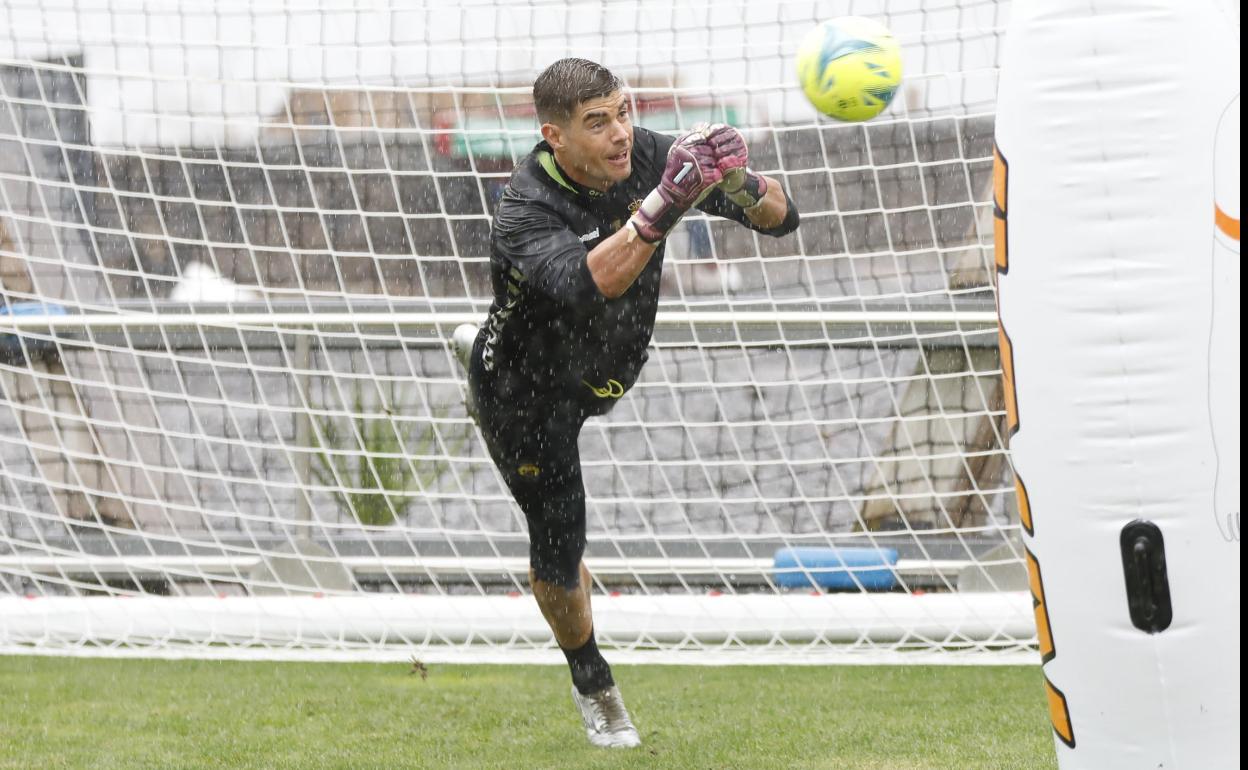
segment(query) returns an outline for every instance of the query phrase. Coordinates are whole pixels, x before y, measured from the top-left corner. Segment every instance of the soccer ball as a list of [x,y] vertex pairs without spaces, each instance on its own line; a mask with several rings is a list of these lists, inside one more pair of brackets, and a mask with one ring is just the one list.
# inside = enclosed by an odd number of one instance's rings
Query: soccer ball
[[900,83],[902,74],[900,46],[887,28],[874,20],[860,17],[845,17],[822,22],[807,34],[800,45],[797,56],[798,74],[804,93],[816,109],[829,116],[843,121],[864,121],[876,116],[890,103]]

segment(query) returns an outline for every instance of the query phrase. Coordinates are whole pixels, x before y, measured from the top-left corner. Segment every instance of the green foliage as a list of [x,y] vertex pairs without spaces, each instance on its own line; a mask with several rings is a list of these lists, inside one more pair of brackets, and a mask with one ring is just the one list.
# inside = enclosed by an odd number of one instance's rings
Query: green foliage
[[353,391],[349,417],[318,417],[312,434],[315,446],[319,449],[311,472],[318,484],[333,488],[342,508],[364,525],[385,526],[403,518],[415,501],[414,495],[436,484],[441,477],[450,472],[450,462],[444,459],[422,461],[412,458],[423,455],[445,456],[461,451],[468,440],[466,431],[446,431],[440,444],[436,423],[395,419],[414,410],[400,386],[392,385],[379,408],[369,403],[364,386],[357,384]]
[[767,768],[870,770],[1056,770],[1040,667],[817,666],[783,667],[615,666],[615,675],[643,738],[642,748],[628,751],[595,749],[588,744],[569,696],[570,680],[565,666],[429,666],[426,680],[409,663],[361,664],[181,661],[0,657],[0,699],[9,706],[0,722],[0,770],[78,768],[93,770],[247,768],[282,770],[374,769],[469,770],[581,768],[731,770]]

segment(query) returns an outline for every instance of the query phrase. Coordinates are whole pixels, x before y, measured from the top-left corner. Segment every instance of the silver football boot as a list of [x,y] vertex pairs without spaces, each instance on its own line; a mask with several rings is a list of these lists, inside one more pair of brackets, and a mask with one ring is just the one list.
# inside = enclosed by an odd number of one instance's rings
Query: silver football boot
[[469,366],[469,359],[480,328],[474,324],[466,323],[458,326],[454,329],[450,343],[451,348],[456,358],[467,372]]
[[639,733],[632,723],[617,686],[612,686],[591,695],[583,695],[573,686],[572,691],[573,699],[580,711],[589,741],[595,746],[614,748],[629,748],[638,747],[641,743]]
[[[466,323],[460,325],[454,329],[450,342],[450,349],[467,374],[469,367],[469,361],[479,330],[477,325]],[[469,387],[465,399],[465,406],[470,419],[475,423],[479,424],[478,411]]]

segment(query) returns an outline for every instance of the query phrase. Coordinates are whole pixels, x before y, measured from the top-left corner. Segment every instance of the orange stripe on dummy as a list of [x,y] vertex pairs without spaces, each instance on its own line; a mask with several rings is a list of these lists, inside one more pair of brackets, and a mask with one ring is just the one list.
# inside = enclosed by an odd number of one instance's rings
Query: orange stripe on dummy
[[[1008,163],[995,143],[993,150],[994,158],[993,172],[994,260],[999,275],[1006,274],[1009,266],[1008,253],[1007,197],[1008,193]],[[1018,432],[1020,424],[1015,378],[1012,343],[1003,323],[999,323],[999,348],[1003,379],[1003,387],[1006,415],[1007,439]],[[1029,535],[1034,534],[1029,501],[1022,480],[1016,476],[1015,481],[1021,524]]]
[[1045,602],[1044,591],[1038,562],[1029,550],[1024,549],[1029,579],[1029,586],[1032,594],[1038,640],[1042,661],[1046,663],[1056,656],[1047,609]]
[[1007,437],[1011,437],[1018,432],[1020,425],[1018,410],[1012,342],[1002,323],[999,327],[999,352],[1002,369],[1005,403],[1007,418]]
[[1025,486],[1020,478],[1016,473],[1015,480],[1016,495],[1019,510],[1020,522],[1027,534],[1034,536],[1034,528],[1032,520],[1029,497]]
[[993,185],[994,223],[994,252],[996,267],[1000,273],[1008,273],[1008,255],[1007,214],[1008,208],[1007,194],[1008,164],[998,148],[994,145]]
[[[1047,663],[1056,657],[1056,652],[1045,596],[1039,563],[1029,550],[1024,550],[1035,615],[1038,640],[1043,664]],[[1046,675],[1045,683],[1051,721],[1054,729],[1060,739],[1072,749],[1075,745],[1075,741],[1068,703],[1063,693],[1050,682]]]
[[1232,217],[1215,205],[1215,223],[1218,229],[1235,241],[1240,241],[1240,220]]
[[1045,682],[1050,714],[1054,729],[1060,739],[1070,748],[1075,748],[1075,741],[1071,724],[1068,706],[1064,694],[1053,685],[1046,677]]

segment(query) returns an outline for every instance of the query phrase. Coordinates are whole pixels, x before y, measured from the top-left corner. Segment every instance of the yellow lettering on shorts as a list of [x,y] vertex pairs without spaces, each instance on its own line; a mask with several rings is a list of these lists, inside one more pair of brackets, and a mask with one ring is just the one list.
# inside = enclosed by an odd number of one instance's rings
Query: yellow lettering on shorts
[[608,379],[606,386],[600,387],[594,385],[585,380],[581,381],[599,398],[611,398],[616,399],[621,398],[625,391],[621,383],[614,379]]

